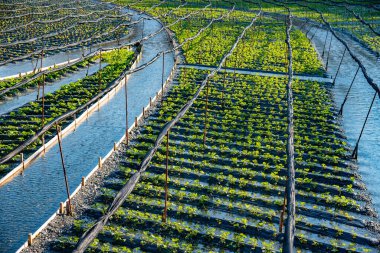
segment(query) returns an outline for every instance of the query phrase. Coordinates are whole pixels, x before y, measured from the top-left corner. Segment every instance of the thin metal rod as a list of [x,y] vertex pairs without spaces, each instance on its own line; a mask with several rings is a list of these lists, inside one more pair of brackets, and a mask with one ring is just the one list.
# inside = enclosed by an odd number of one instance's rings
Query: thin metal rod
[[341,65],[343,61],[346,51],[346,47],[344,50],[344,52],[341,59],[339,64],[338,69],[335,76],[333,81],[333,85],[335,85],[336,79],[340,70]]
[[341,107],[339,111],[339,115],[342,115],[343,111],[343,108],[346,102],[350,91],[353,85],[359,71],[360,67],[359,65],[358,67],[355,74],[353,79],[351,83],[344,99],[342,103]]
[[329,31],[326,31],[326,35],[324,43],[323,51],[322,56],[323,59],[324,57],[325,51],[327,42],[327,38],[328,38]]
[[68,199],[68,203],[66,207],[67,211],[67,214],[70,215],[72,214],[71,205],[70,193],[68,180],[66,170],[62,148],[62,146],[60,134],[60,130],[58,124],[56,124],[56,128],[58,141],[60,154],[63,171],[64,175],[66,190],[67,195]]
[[331,35],[331,39],[330,40],[328,52],[327,56],[326,69],[327,70],[328,69],[329,59],[329,58],[331,47],[333,36],[334,35]]
[[318,30],[318,28],[316,28],[315,32],[313,34],[310,39],[310,41],[312,41],[316,34]]
[[371,111],[375,100],[377,95],[377,90],[374,95],[370,106],[367,114],[362,128],[358,139],[356,143],[355,148],[352,154],[352,158],[357,159],[358,155],[358,146],[360,141],[365,128],[367,122]]

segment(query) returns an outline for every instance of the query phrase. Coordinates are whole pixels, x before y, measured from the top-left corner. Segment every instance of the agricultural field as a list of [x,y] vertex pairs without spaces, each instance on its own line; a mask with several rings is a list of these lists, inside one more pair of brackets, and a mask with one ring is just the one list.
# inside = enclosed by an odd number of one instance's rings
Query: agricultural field
[[[31,0],[20,2],[11,0],[0,2],[0,199],[4,203],[0,210],[0,252],[334,252],[380,252],[380,240],[378,171],[379,107],[380,2],[343,0],[329,1],[312,0],[298,1],[266,0],[111,0],[59,1]],[[29,215],[11,203],[7,194],[19,202],[28,201],[35,206]]]

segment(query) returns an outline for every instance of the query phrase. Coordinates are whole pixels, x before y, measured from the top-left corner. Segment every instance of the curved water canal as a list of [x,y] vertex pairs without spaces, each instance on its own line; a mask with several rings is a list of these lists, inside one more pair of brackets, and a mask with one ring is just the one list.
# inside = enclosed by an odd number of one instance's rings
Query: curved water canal
[[[379,157],[380,151],[380,136],[379,132],[380,120],[380,100],[377,96],[370,114],[359,145],[358,161],[359,173],[367,187],[371,197],[374,207],[379,214],[380,212],[380,177],[376,176],[380,173],[380,161]],[[360,69],[343,108],[342,125],[350,145],[354,148],[367,114],[375,92],[373,88],[369,85]],[[343,55],[345,55],[337,77],[335,85],[332,89],[336,105],[339,110],[357,70],[358,66],[352,59],[348,52],[344,53],[344,47],[337,39],[333,37],[329,56],[328,67],[328,73],[334,77],[337,72],[339,64]],[[351,39],[347,36],[343,36],[353,52],[361,61],[366,68],[369,75],[379,86],[380,82],[380,63],[376,56]],[[318,29],[314,35],[313,40],[321,56],[322,54],[326,36],[326,30]],[[325,51],[327,51],[330,42],[331,34],[329,32]],[[324,61],[327,62],[328,53],[325,52]],[[313,29],[309,34],[315,33]]]
[[[59,203],[66,199],[61,163],[57,144],[48,151],[45,156],[36,160],[24,173],[0,189],[0,252],[12,252],[16,250],[26,241],[28,233],[34,232],[57,210]],[[104,157],[113,146],[114,142],[119,140],[125,132],[125,100],[124,89],[120,89],[114,97],[98,111],[94,113],[72,133],[63,139],[63,148],[71,192],[80,184],[81,177],[87,175],[97,164],[98,156]],[[156,62],[139,72],[132,74],[128,82],[129,123],[133,121],[135,116],[139,115],[142,109],[161,87],[162,59],[158,59]],[[163,31],[143,44],[142,58],[138,65],[144,64],[163,50],[172,49],[168,35]],[[160,23],[154,20],[145,20],[144,34],[152,33],[161,28]],[[174,63],[172,54],[166,54],[165,59],[165,78],[169,75]],[[141,36],[142,24],[139,23],[136,28],[137,32],[129,39],[134,40]],[[138,18],[134,11],[129,11],[135,14],[133,18]]]

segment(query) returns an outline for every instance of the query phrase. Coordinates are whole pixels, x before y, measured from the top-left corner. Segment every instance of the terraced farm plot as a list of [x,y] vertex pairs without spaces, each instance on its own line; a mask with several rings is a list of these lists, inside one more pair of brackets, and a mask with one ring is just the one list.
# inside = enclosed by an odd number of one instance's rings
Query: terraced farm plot
[[0,60],[1,65],[17,60],[38,58],[42,49],[48,54],[53,54],[70,49],[77,48],[90,47],[95,44],[118,39],[125,36],[128,32],[127,27],[129,16],[120,12],[120,8],[112,8],[106,3],[100,4],[96,4],[92,1],[73,1],[62,3],[58,1],[48,1],[36,6],[25,6],[21,8],[13,10],[1,10],[4,14],[0,20],[0,51],[1,55]]
[[[123,77],[123,72],[131,66],[136,59],[140,49],[135,52],[128,49],[121,49],[108,52],[103,52],[101,61],[108,65],[94,74],[72,83],[63,86],[57,91],[51,94],[45,94],[43,100],[42,98],[24,105],[8,113],[0,115],[0,136],[1,140],[0,149],[0,156],[4,157],[10,154],[17,148],[23,145],[42,131],[44,127],[57,119],[73,111],[80,110],[74,113],[72,117],[66,118],[62,125],[67,125],[75,119],[76,115],[86,110],[91,105],[95,103],[102,97],[102,93],[115,83],[115,81]],[[48,130],[43,135],[24,149],[24,154],[26,157],[35,152],[43,144],[43,139],[49,140],[56,135],[54,128]],[[0,166],[0,175],[4,176],[8,172],[20,162],[20,155],[17,154]],[[42,83],[42,79],[57,78],[71,69],[65,69],[42,77],[33,81],[22,87],[22,89]],[[84,62],[99,60],[100,55],[97,55]],[[7,83],[12,83],[13,81],[3,81],[5,87]],[[79,67],[84,67],[81,61]],[[99,97],[97,100],[93,101],[95,97]],[[74,65],[72,68],[78,67]]]
[[[216,252],[259,251],[273,252],[281,249],[282,234],[278,232],[286,179],[286,155],[284,151],[286,140],[286,105],[283,101],[286,79],[256,77],[221,73],[210,82],[208,98],[209,117],[205,119],[206,90],[186,115],[169,133],[169,170],[168,219],[166,223],[160,222],[164,208],[165,160],[165,145],[161,146],[150,166],[133,192],[91,246],[90,251],[104,251],[121,252],[138,248],[143,251],[212,251]],[[344,137],[336,122],[337,112],[333,107],[327,84],[295,81],[294,85],[296,126],[297,196],[296,249],[317,251],[321,249],[332,252],[347,249],[354,252],[373,250],[377,243],[376,235],[367,230],[362,218],[368,214],[365,209],[366,201],[361,192],[363,185],[355,172],[355,165],[347,159],[348,151]],[[127,152],[123,161],[115,174],[108,178],[97,201],[75,225],[69,236],[56,243],[55,249],[69,251],[78,238],[106,209],[116,194],[138,168],[147,150],[151,148],[159,131],[167,121],[173,118],[181,105],[194,94],[204,73],[185,68],[164,101],[162,108],[152,114]],[[205,122],[207,131],[206,144],[202,145]],[[321,117],[328,120],[317,120]]]
[[[60,209],[38,231],[29,235],[28,240],[19,250],[25,252],[256,252],[380,252],[380,228],[378,215],[366,185],[361,176],[359,144],[364,146],[362,136],[380,95],[375,59],[379,52],[379,3],[370,1],[344,1],[222,0],[170,0],[56,1],[34,0],[29,3],[0,2],[0,67],[31,62],[32,68],[29,72],[0,80],[0,103],[7,103],[31,90],[38,90],[37,99],[0,114],[0,184],[17,168],[24,165],[24,155],[31,158],[39,148],[58,134],[60,160],[68,199],[55,205]],[[67,126],[76,120],[76,116],[97,103],[108,94],[124,82],[124,91],[114,90],[119,103],[111,105],[108,114],[115,118],[125,117],[124,125],[96,126],[112,132],[125,131],[124,137],[116,136],[112,149],[104,158],[98,157],[96,166],[72,194],[67,174],[71,169],[83,170],[76,165],[67,170],[58,125]],[[347,131],[343,111],[346,101],[357,99],[350,90],[355,83],[368,93],[364,96],[373,97],[365,111],[358,137]],[[53,82],[74,72],[99,65],[97,71],[48,94],[44,92],[45,82]],[[144,97],[142,90],[157,87],[140,81],[136,92],[131,96],[127,80],[132,76],[142,77],[155,76],[161,88],[154,97]],[[54,57],[61,53],[78,55],[81,50],[81,57],[43,70],[45,57]],[[129,111],[137,112],[134,103],[131,110],[128,100],[132,96],[148,103],[131,125]],[[89,155],[103,140],[97,140],[83,147]],[[354,77],[345,77],[346,86],[340,87],[339,77],[348,73],[356,70]],[[343,102],[336,98],[343,88],[345,95]],[[373,163],[368,152],[364,150],[363,157]],[[368,102],[363,96],[358,106]],[[111,43],[110,50],[100,48]]]

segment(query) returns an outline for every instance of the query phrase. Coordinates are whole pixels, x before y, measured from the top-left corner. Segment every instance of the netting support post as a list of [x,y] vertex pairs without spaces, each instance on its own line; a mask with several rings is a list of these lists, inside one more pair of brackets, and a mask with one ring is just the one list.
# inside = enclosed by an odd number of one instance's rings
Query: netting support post
[[343,109],[348,97],[350,91],[352,87],[357,76],[358,72],[360,68],[360,66],[358,66],[358,67],[355,74],[353,79],[348,90],[344,99],[342,103],[341,107],[339,111],[339,115],[342,115],[343,113]]
[[25,165],[24,158],[24,154],[22,153],[20,155],[21,157],[21,161],[23,170],[25,170]]
[[355,159],[357,159],[358,155],[358,149],[359,143],[361,139],[363,133],[367,122],[371,111],[375,100],[377,95],[377,91],[376,91],[373,98],[370,106],[368,111],[362,128],[358,139],[355,146],[354,150],[352,154],[352,158]]
[[332,42],[333,38],[333,35],[331,35],[330,44],[329,42],[329,47],[327,55],[326,68],[326,72],[328,69],[329,62],[329,58],[331,47]]
[[343,61],[347,48],[345,46],[344,52],[340,61],[336,74],[333,81],[333,85],[335,85],[336,79],[338,75]]
[[63,171],[64,175],[66,191],[68,200],[68,202],[66,206],[66,210],[68,215],[72,215],[71,204],[70,192],[69,188],[69,184],[67,176],[63,153],[62,148],[62,143],[60,133],[61,132],[59,127],[57,123],[56,125],[56,129],[58,141],[60,154]]

